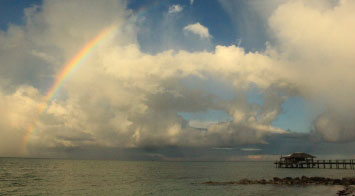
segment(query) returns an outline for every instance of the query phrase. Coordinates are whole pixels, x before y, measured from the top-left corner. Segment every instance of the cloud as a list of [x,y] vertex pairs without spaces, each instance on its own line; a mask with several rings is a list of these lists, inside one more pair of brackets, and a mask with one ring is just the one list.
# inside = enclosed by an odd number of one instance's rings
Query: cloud
[[[190,158],[199,153],[201,160],[211,158],[206,149],[253,145],[247,148],[263,149],[234,159],[267,159],[257,153],[269,153],[278,148],[277,141],[293,141],[284,145],[296,144],[289,149],[300,149],[294,146],[310,147],[296,139],[287,140],[288,133],[284,130],[274,127],[272,123],[282,111],[282,104],[288,97],[296,95],[327,106],[327,111],[314,121],[314,135],[326,141],[354,141],[352,117],[355,109],[352,103],[355,95],[351,90],[355,87],[353,68],[355,46],[352,27],[354,2],[345,1],[331,7],[295,2],[284,3],[275,10],[269,20],[269,30],[273,33],[275,42],[269,44],[263,52],[247,52],[240,46],[216,46],[210,51],[166,50],[152,54],[142,51],[137,36],[138,29],[135,16],[124,4],[112,1],[85,3],[81,1],[44,1],[43,5],[25,9],[26,25],[10,25],[6,31],[0,31],[0,55],[2,59],[0,69],[0,107],[3,112],[0,116],[1,135],[0,139],[1,155],[14,154],[21,155],[21,143],[27,129],[35,122],[36,129],[27,142],[26,150],[29,155],[53,154],[57,156],[68,153],[74,156],[86,151],[114,153],[115,149],[124,157],[130,158],[126,153],[134,152],[138,156],[143,154],[146,159],[153,157],[168,160],[183,158],[183,153]],[[120,26],[115,35],[99,44],[95,49],[66,80],[55,98],[48,103],[48,110],[38,116],[34,116],[56,74],[81,48],[104,28],[113,24]],[[233,98],[226,100],[204,89],[187,85],[184,81],[192,77],[203,84],[210,78],[231,87],[235,93]],[[228,121],[212,123],[190,122],[179,115],[180,112],[205,112],[210,109],[224,111],[232,118]],[[198,23],[186,26],[183,30],[195,34],[205,39],[212,37],[205,26]],[[248,103],[247,92],[253,88],[258,88],[264,95],[263,105]],[[269,145],[275,148],[266,152]],[[193,124],[205,127],[194,128]]]
[[247,50],[253,51],[264,50],[267,42],[271,42],[272,40],[269,35],[268,23],[268,19],[270,16],[281,3],[284,3],[288,0],[280,0],[258,1],[240,1],[218,0],[221,6],[227,13],[232,24],[230,28],[234,30],[237,43],[243,47]]
[[246,151],[259,151],[262,149],[254,148],[242,148],[239,150]]
[[183,30],[189,32],[190,32],[199,36],[200,36],[200,38],[206,39],[210,39],[212,37],[209,33],[208,28],[204,26],[199,23],[194,23],[196,24],[191,24],[184,27]]
[[28,86],[22,86],[16,89],[16,91],[11,93],[5,93],[3,88],[0,85],[0,108],[3,114],[0,119],[0,125],[1,129],[0,134],[0,154],[3,156],[12,156],[21,154],[23,149],[22,150],[23,143],[22,139],[28,128],[31,123],[36,120],[33,114],[37,113],[38,107],[38,101],[37,101],[40,96],[39,92],[35,88]]
[[[252,83],[267,91],[276,82],[269,71],[272,65],[268,57],[255,53],[245,53],[243,49],[235,46],[218,46],[211,52],[166,51],[155,54],[149,54],[142,52],[132,36],[135,28],[130,26],[130,16],[121,11],[117,21],[110,19],[112,23],[122,26],[113,38],[100,44],[91,55],[86,58],[78,71],[73,72],[71,77],[67,78],[61,89],[58,97],[48,103],[48,110],[33,119],[19,122],[22,125],[17,137],[17,143],[21,142],[28,126],[35,122],[36,129],[27,142],[27,151],[30,155],[45,153],[50,149],[69,149],[92,146],[111,148],[141,148],[165,146],[208,147],[255,143],[265,143],[264,137],[272,133],[282,133],[283,130],[270,126],[270,121],[258,120],[255,112],[257,108],[249,108],[246,99],[246,89]],[[86,15],[100,15],[90,24],[85,24],[86,18],[80,18],[75,12],[85,6],[73,0],[64,15],[74,15],[70,23],[60,28],[57,23],[62,23],[60,16],[61,10],[68,6],[65,2],[47,1],[41,10],[36,10],[29,16],[32,21],[26,26],[16,26],[19,32],[23,32],[24,40],[33,42],[28,49],[29,53],[16,59],[21,60],[30,56],[34,56],[35,61],[27,61],[27,65],[35,64],[39,61],[52,68],[48,70],[46,83],[50,83],[63,64],[75,55],[79,45],[83,45],[100,31],[96,28],[105,28],[102,24],[107,22],[112,13],[99,11],[119,5],[99,5],[105,8],[90,9]],[[199,80],[203,81],[207,78],[222,78],[221,83],[230,83],[242,92],[234,101],[239,103],[218,101],[217,97],[202,89],[189,88],[182,80],[193,75]],[[181,112],[203,112],[210,108],[227,111],[229,115],[235,116],[235,120],[213,125],[204,130],[190,127],[187,121],[177,114]],[[4,97],[13,96],[12,91],[18,92],[23,85],[30,85],[38,95],[29,97],[25,94],[20,94],[21,99],[28,99],[34,108],[38,108],[42,102],[46,86],[36,85],[19,77],[6,78],[11,82],[20,84],[6,86],[10,91],[3,90]],[[13,107],[6,109],[15,116],[29,116],[25,109],[17,110]],[[5,43],[12,41],[12,34],[9,32],[1,38]],[[40,37],[47,39],[46,45],[48,51],[36,47],[44,41]],[[16,128],[15,124],[9,124],[6,134],[11,134]],[[80,24],[85,28],[76,31],[75,27]],[[26,28],[35,29],[33,37]],[[21,66],[8,63],[3,67]],[[23,44],[18,44],[10,50],[15,50]],[[24,103],[17,107],[30,107]],[[68,35],[62,37],[60,32]],[[14,73],[24,72],[20,69]],[[80,34],[86,35],[79,39]],[[92,14],[97,11],[102,14]],[[13,56],[7,58],[13,60]]]
[[273,35],[276,39],[277,45],[274,45],[274,51],[290,73],[288,80],[296,86],[301,96],[306,97],[313,102],[324,105],[326,112],[318,117],[314,122],[314,129],[318,133],[327,141],[354,141],[354,127],[352,117],[355,111],[353,101],[355,98],[355,94],[351,89],[355,89],[355,75],[353,73],[355,56],[350,52],[355,50],[355,39],[351,35],[355,33],[355,29],[350,24],[355,22],[355,15],[353,11],[355,7],[355,3],[351,1],[340,1],[335,3],[326,1],[292,1],[283,4],[278,7],[272,15],[269,20],[270,27]]
[[176,4],[175,5],[171,5],[168,10],[168,12],[169,14],[178,13],[182,11],[183,9],[184,8],[180,5]]
[[[155,54],[148,54],[141,51],[136,39],[136,28],[132,22],[134,18],[129,11],[124,9],[124,4],[119,4],[115,1],[103,3],[83,4],[79,1],[64,2],[58,1],[45,1],[41,8],[35,7],[27,9],[26,26],[12,26],[5,32],[1,33],[2,50],[10,54],[16,51],[24,50],[20,56],[3,55],[2,70],[13,69],[14,77],[2,76],[3,83],[1,102],[7,102],[7,97],[19,96],[19,98],[9,98],[16,103],[22,103],[17,100],[29,100],[16,107],[5,108],[10,115],[23,118],[30,116],[27,107],[38,108],[44,99],[44,92],[50,87],[42,84],[51,84],[54,77],[65,63],[71,59],[80,48],[107,25],[116,24],[120,27],[112,38],[98,45],[95,50],[64,83],[57,97],[48,103],[48,110],[27,120],[19,120],[20,129],[16,123],[8,124],[4,121],[5,135],[13,135],[14,130],[18,130],[13,143],[21,143],[28,127],[35,126],[36,128],[27,141],[26,151],[31,155],[45,153],[50,149],[69,149],[93,146],[109,148],[141,148],[167,146],[200,147],[229,146],[254,143],[266,143],[265,136],[275,133],[284,133],[283,130],[274,127],[270,124],[276,117],[283,99],[276,93],[270,93],[275,89],[289,88],[278,79],[280,74],[269,57],[258,53],[246,53],[242,48],[234,46],[217,46],[212,52],[165,51]],[[225,101],[207,91],[187,86],[183,81],[192,75],[202,82],[209,78],[213,78],[232,87],[240,93],[233,100]],[[209,109],[223,110],[232,117],[230,121],[213,124],[204,129],[191,127],[187,121],[177,114],[181,112],[203,112]],[[250,106],[247,101],[247,91],[252,83],[270,96],[269,107]],[[28,86],[37,96],[27,96],[28,93],[13,93],[22,91],[23,86]],[[32,66],[33,77],[27,76],[26,66]],[[79,15],[77,11],[87,6],[86,11]],[[206,28],[204,36],[210,37]],[[9,149],[11,145],[3,141]],[[45,70],[38,64],[47,67]],[[17,149],[17,155],[22,149]]]
[[321,137],[324,140],[330,142],[350,142],[355,141],[355,121],[353,111],[348,112],[340,111],[342,113],[340,113],[333,111],[329,111],[322,113],[314,122],[314,133]]
[[206,121],[194,120],[190,120],[189,122],[189,126],[196,128],[203,128],[207,129],[210,125],[218,123],[215,121]]
[[190,5],[193,5],[194,1],[195,0],[190,0]]
[[187,13],[185,14],[178,14],[180,13],[170,14],[168,13],[163,15],[157,19],[154,17],[148,17],[142,22],[137,25],[137,38],[139,41],[140,48],[142,52],[155,54],[169,50],[182,50],[191,52],[204,50],[213,51],[214,47],[215,47],[211,41],[207,39],[196,39],[197,36],[186,36],[186,33],[182,33],[183,26],[186,26],[186,21],[191,21],[191,15]]

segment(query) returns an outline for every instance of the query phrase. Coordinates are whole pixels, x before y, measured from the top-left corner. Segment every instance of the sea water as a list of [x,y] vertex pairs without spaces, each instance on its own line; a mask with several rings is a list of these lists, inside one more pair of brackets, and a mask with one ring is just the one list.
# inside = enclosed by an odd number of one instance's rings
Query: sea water
[[355,170],[335,169],[277,169],[272,162],[168,162],[146,161],[118,161],[96,160],[70,160],[46,159],[0,158],[0,195],[336,195],[337,190],[342,190],[342,186],[320,185],[206,185],[201,183],[211,180],[216,181],[236,181],[244,178],[251,179],[271,179],[275,177],[285,177],[318,176],[334,178],[351,177],[355,176]]

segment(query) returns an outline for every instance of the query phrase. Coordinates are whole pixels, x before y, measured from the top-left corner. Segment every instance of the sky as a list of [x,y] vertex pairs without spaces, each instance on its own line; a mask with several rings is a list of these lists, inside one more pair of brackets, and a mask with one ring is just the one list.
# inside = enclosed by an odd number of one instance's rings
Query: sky
[[126,0],[74,0],[70,1],[44,0],[0,0],[0,116],[0,156],[130,160],[201,161],[273,160],[284,154],[300,151],[310,153],[320,157],[355,158],[355,91],[354,55],[355,47],[355,2],[345,0],[273,0],[269,1],[225,0]]

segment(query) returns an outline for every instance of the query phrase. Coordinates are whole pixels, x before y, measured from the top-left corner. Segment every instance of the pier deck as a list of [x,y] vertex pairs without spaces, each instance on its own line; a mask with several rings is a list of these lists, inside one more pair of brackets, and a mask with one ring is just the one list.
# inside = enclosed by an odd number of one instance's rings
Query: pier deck
[[338,169],[355,169],[355,160],[351,159],[349,160],[319,160],[305,161],[293,162],[279,161],[275,161],[276,168],[319,168]]

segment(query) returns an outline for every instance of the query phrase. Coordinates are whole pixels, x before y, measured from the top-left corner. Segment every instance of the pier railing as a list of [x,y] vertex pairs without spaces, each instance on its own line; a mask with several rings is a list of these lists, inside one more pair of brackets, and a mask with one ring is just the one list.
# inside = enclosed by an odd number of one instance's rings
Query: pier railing
[[304,161],[293,162],[283,161],[275,161],[276,168],[319,168],[338,169],[355,169],[355,160],[353,159],[350,159],[346,160],[318,160],[308,161],[310,160]]

